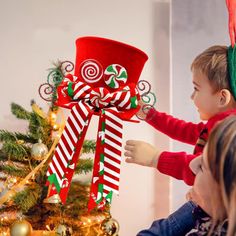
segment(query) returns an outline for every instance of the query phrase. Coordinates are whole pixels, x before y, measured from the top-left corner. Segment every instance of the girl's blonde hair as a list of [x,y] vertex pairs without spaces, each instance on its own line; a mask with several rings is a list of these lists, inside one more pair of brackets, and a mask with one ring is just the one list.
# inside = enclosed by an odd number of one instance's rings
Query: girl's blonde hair
[[[214,128],[209,137],[208,144],[207,154],[208,158],[207,159],[209,167],[213,177],[219,186],[220,196],[223,200],[224,206],[228,220],[228,225],[227,236],[236,236],[236,116],[230,116],[221,122]],[[216,215],[214,220],[218,221],[222,221],[224,219],[220,219],[220,214],[218,214],[218,219]]]

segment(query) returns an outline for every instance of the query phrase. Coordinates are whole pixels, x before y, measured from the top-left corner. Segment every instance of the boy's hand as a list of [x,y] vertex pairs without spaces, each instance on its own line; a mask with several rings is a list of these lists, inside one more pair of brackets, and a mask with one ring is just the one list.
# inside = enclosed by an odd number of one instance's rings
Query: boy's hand
[[140,107],[139,111],[136,113],[136,115],[139,119],[144,120],[145,120],[148,113],[151,107],[151,106],[143,102],[142,100],[143,99],[139,100],[138,104]]
[[153,167],[155,168],[157,167],[157,163],[160,155],[159,149],[158,151],[155,147],[148,143],[142,141],[134,140],[128,140],[126,143],[125,148],[126,152],[123,154],[127,157],[125,161],[129,163],[133,163],[145,166]]

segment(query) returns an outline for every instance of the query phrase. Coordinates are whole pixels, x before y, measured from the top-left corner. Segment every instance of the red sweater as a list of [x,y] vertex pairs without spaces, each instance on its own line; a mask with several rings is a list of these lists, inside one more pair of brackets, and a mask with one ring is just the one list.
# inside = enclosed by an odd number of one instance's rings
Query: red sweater
[[164,113],[159,112],[152,108],[147,115],[146,122],[153,126],[156,129],[174,139],[185,143],[190,144],[195,146],[193,154],[188,154],[185,152],[162,152],[160,156],[158,161],[157,168],[160,172],[176,178],[177,179],[184,180],[187,185],[193,185],[195,176],[189,167],[191,160],[198,156],[202,153],[204,146],[212,129],[218,121],[222,120],[230,115],[236,115],[236,110],[229,111],[220,113],[210,118],[206,124],[202,122],[195,124],[191,122],[187,122],[183,120],[178,119]]

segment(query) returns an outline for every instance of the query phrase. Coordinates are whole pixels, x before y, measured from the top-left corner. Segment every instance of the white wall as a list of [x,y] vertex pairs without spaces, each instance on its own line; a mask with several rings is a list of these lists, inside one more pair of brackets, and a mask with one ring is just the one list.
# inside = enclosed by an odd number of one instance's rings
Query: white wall
[[[58,59],[68,59],[73,61],[75,56],[75,39],[80,36],[94,35],[111,38],[131,44],[145,51],[152,59],[153,41],[153,1],[145,0],[121,0],[117,1],[105,0],[69,0],[40,0],[12,0],[6,1],[0,0],[0,53],[1,89],[0,98],[1,102],[0,109],[0,129],[26,131],[27,124],[16,119],[10,113],[10,102],[16,102],[30,110],[30,100],[34,98],[40,106],[47,110],[47,104],[38,96],[38,86],[46,81],[47,69],[51,67],[52,62]],[[133,235],[142,228],[148,226],[157,215],[155,190],[155,171],[148,168],[133,166],[122,162],[122,167],[120,191],[120,196],[113,199],[112,210],[113,217],[121,223],[121,236]],[[154,144],[154,131],[145,124],[125,124],[124,140],[136,137]],[[141,77],[149,80],[151,84],[155,84],[153,74],[153,61],[148,60]],[[96,133],[95,123],[93,129],[89,131],[88,138],[94,138]],[[158,143],[162,146],[162,140]]]
[[[153,65],[153,76],[152,76],[154,80],[152,84],[153,91],[155,92],[157,98],[157,102],[156,107],[158,110],[170,113],[171,109],[171,82],[170,78],[171,70],[171,59],[170,42],[171,44],[170,35],[170,1],[153,1],[152,7],[153,29],[153,43],[152,58],[149,58]],[[171,179],[167,176],[156,172],[154,176],[155,180],[155,218],[162,218],[167,216],[169,212],[170,197],[169,184]],[[154,138],[154,144],[158,149],[163,150],[170,150],[170,141],[168,137],[164,135],[159,132],[155,131]]]
[[[172,25],[171,29],[172,33],[172,100],[172,114],[176,117],[190,121],[199,122],[198,114],[190,98],[190,96],[193,90],[192,86],[192,82],[190,67],[191,63],[196,56],[208,47],[218,44],[219,45],[229,45],[230,41],[228,35],[228,19],[225,1],[219,0],[172,0]],[[173,210],[179,207],[185,200],[184,194],[188,188],[187,186],[179,181],[172,179],[172,208]],[[177,142],[173,142],[173,151],[180,151],[187,150],[190,154],[194,148]]]

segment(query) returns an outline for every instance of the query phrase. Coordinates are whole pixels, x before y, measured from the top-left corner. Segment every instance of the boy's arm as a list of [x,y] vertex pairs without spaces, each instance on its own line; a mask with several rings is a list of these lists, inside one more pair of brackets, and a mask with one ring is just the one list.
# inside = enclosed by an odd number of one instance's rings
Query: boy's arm
[[198,124],[195,124],[191,122],[187,122],[183,120],[178,119],[164,113],[158,111],[153,108],[151,108],[148,113],[146,117],[145,121],[151,125],[156,129],[174,139],[182,142],[190,144],[195,145],[201,131],[205,125],[202,122]]
[[192,186],[194,182],[195,176],[191,170],[189,166],[189,163],[198,155],[188,154],[184,152],[167,152],[165,151],[160,154],[157,158],[158,160],[157,165],[157,169],[162,173],[173,177],[177,179],[182,180],[188,185]]
[[183,152],[161,152],[151,144],[142,141],[136,140],[127,140],[125,147],[125,152],[124,154],[126,158],[126,162],[146,166],[157,168],[161,173],[165,174],[184,181],[187,185],[193,185],[194,180],[195,176],[190,169],[189,164],[192,159],[196,157],[196,155],[190,155]]

